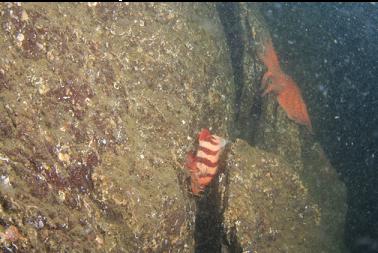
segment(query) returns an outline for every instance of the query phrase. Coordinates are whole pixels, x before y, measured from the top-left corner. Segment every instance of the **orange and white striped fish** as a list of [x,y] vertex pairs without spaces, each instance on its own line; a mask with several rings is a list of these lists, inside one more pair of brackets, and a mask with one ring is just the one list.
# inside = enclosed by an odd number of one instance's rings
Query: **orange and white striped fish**
[[186,162],[186,166],[191,174],[191,185],[192,193],[197,196],[204,191],[205,187],[210,184],[214,177],[217,175],[219,158],[227,142],[224,138],[214,135],[212,135],[208,129],[203,128],[198,135],[199,143],[198,149],[196,155],[192,152],[188,153]]

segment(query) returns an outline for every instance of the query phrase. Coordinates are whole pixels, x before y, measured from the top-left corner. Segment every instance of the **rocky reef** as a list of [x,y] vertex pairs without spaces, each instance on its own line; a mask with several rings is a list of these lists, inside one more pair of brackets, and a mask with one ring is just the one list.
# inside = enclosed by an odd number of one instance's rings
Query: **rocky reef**
[[[253,33],[262,34],[266,28],[255,20],[259,19],[256,5],[188,3],[122,3],[118,4],[82,3],[45,4],[41,3],[5,3],[0,5],[0,36],[1,42],[0,73],[0,248],[6,252],[270,252],[274,251],[289,252],[343,252],[341,242],[345,209],[345,190],[317,143],[299,126],[289,120],[273,98],[260,99],[259,83],[263,67],[254,54],[256,45]],[[204,126],[231,141],[223,158],[222,171],[200,199],[189,193],[188,176],[184,171],[185,156],[195,143],[195,135]],[[238,35],[243,46],[236,49],[232,35]],[[222,15],[231,7],[234,19]]]

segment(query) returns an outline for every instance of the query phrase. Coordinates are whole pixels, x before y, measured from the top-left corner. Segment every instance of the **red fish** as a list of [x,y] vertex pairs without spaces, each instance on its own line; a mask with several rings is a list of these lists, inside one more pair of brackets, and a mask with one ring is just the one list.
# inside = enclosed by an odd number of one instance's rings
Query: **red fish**
[[223,149],[226,144],[226,140],[218,136],[211,134],[209,130],[205,128],[201,130],[199,134],[198,133],[199,144],[196,155],[191,151],[187,156],[186,166],[190,172],[191,178],[191,185],[192,193],[197,196],[204,191],[205,187],[210,184],[214,177],[217,175],[219,158]]
[[305,125],[308,129],[313,134],[311,121],[308,113],[306,105],[302,97],[301,91],[293,79],[282,71],[279,62],[277,54],[275,51],[271,40],[269,39],[264,43],[265,51],[264,53],[258,53],[259,57],[264,63],[268,70],[264,75],[262,79],[262,87],[266,88],[262,95],[263,96],[269,93],[273,92],[277,97],[278,103],[284,110],[287,114],[289,118],[293,120],[298,124]]

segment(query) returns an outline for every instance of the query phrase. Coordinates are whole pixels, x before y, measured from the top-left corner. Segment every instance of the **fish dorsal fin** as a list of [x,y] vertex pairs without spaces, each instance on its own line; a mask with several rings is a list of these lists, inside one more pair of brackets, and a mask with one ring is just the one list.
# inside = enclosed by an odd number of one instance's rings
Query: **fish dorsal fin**
[[207,139],[211,138],[211,134],[209,130],[207,128],[203,128],[198,135],[198,137],[200,141],[203,140],[209,140]]

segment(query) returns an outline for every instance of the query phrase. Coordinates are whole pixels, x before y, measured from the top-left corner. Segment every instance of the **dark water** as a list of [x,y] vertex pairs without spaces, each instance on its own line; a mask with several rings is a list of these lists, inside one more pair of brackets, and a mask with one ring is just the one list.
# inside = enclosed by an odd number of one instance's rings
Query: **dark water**
[[348,209],[345,230],[345,243],[352,252],[378,252],[378,115],[378,4],[369,3],[347,4],[335,4],[270,3],[262,5],[262,11],[272,33],[273,39],[276,43],[281,59],[298,79],[308,81],[301,86],[306,88],[303,92],[308,102],[316,131],[316,137],[322,144],[333,165],[337,170],[347,187],[347,198]]

